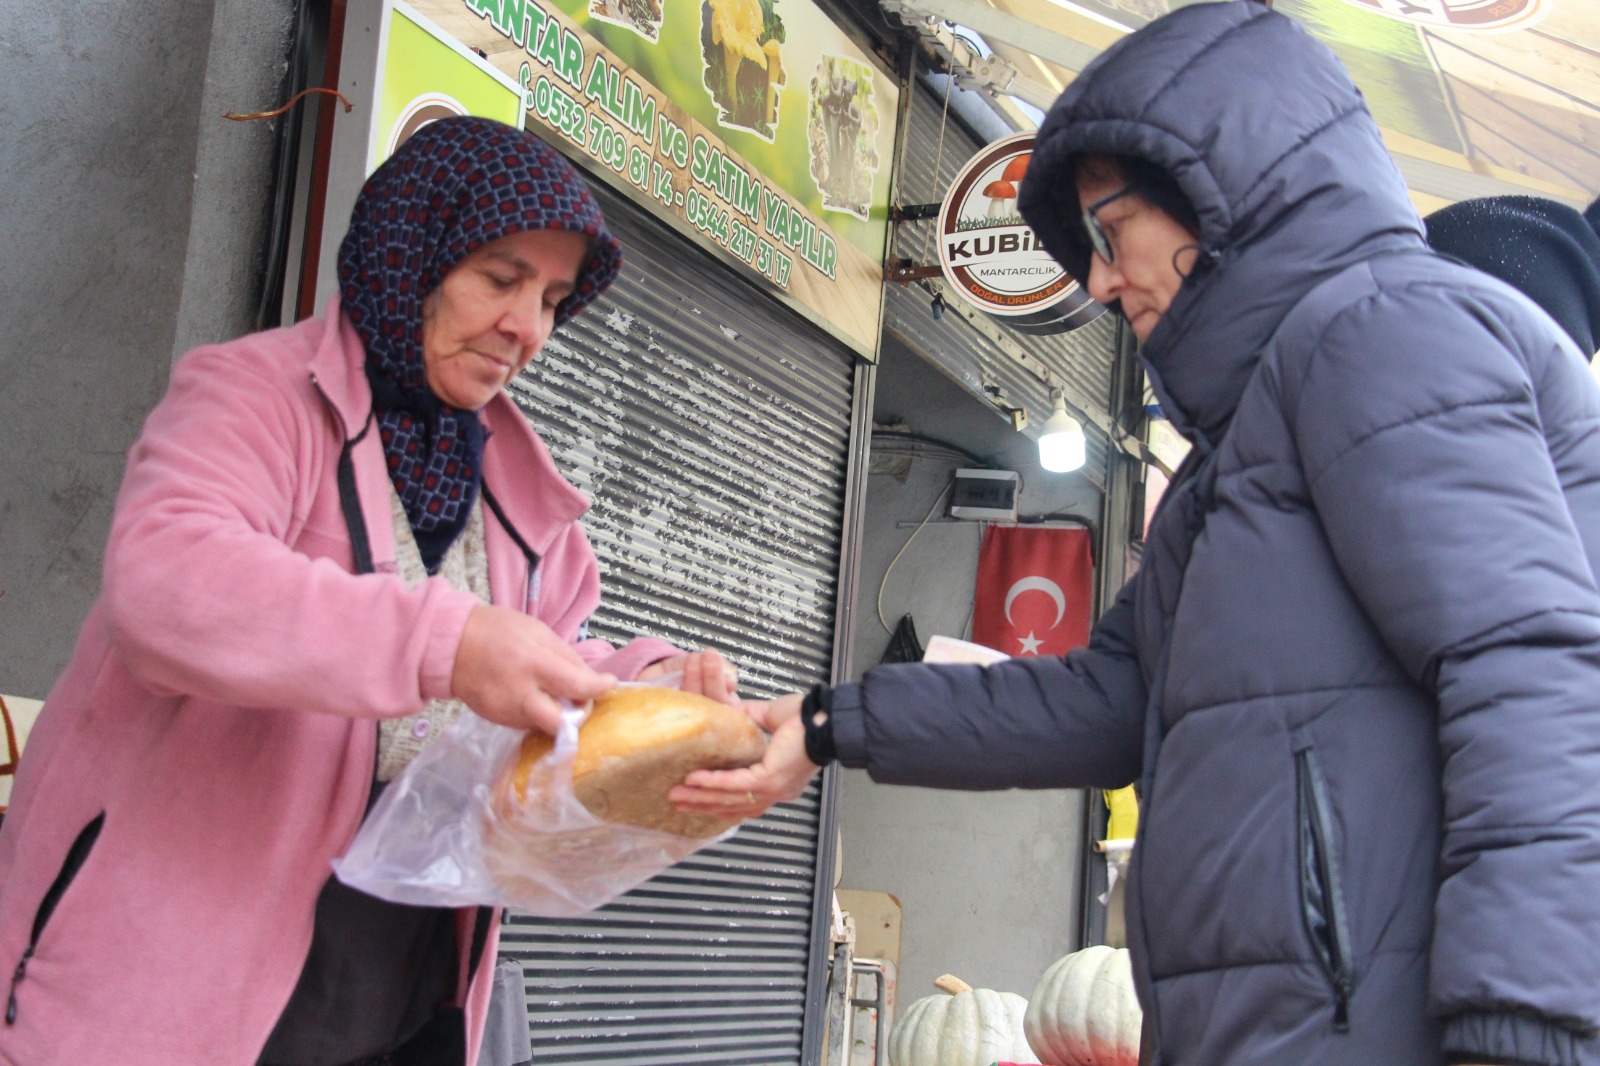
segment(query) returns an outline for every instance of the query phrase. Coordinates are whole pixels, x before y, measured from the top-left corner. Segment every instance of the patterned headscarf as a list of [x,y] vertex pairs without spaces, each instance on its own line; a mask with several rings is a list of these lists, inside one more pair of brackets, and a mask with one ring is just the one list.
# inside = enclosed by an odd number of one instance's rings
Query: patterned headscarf
[[590,251],[573,292],[556,307],[555,326],[564,324],[611,285],[621,267],[621,251],[586,184],[563,157],[531,133],[478,117],[449,117],[423,126],[371,175],[356,202],[337,263],[342,307],[364,344],[367,373],[391,477],[431,572],[464,525],[479,486],[484,432],[478,413],[446,405],[428,387],[422,347],[422,303],[457,264],[479,247],[520,231],[547,229],[579,232],[590,238]]

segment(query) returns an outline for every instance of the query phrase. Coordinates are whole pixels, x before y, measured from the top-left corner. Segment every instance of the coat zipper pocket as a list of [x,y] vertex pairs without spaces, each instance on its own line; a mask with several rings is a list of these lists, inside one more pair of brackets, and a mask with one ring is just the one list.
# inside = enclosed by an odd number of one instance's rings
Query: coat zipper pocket
[[15,1023],[18,1008],[16,994],[18,986],[25,977],[27,966],[48,923],[61,898],[87,860],[104,824],[105,816],[103,811],[87,824],[76,837],[69,849],[61,869],[42,899],[31,929],[30,940],[13,972],[5,1012],[5,1025],[10,1026]]
[[1349,1002],[1356,986],[1344,898],[1340,884],[1325,782],[1315,750],[1308,748],[1295,753],[1298,794],[1299,851],[1302,912],[1306,927],[1335,997],[1333,1031],[1343,1033],[1349,1030]]

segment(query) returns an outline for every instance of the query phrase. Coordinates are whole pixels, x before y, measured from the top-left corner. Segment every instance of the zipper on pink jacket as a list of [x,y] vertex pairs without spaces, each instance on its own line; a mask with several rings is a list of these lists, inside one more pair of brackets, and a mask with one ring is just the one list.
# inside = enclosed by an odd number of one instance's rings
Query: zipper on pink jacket
[[480,480],[480,490],[485,501],[501,526],[523,553],[528,563],[527,577],[523,584],[523,597],[522,613],[532,614],[534,579],[540,560],[540,555],[530,547],[510,522],[485,481]]
[[373,422],[371,410],[359,434],[350,438],[348,428],[338,407],[330,400],[313,371],[309,376],[312,384],[339,424],[343,441],[340,452],[336,474],[340,506],[350,536],[355,572],[359,574],[374,573],[369,537],[356,484],[353,463],[353,449],[369,432]]
[[[311,372],[310,380],[319,395],[338,421],[344,442],[341,448],[337,469],[337,482],[341,509],[350,535],[356,573],[374,573],[368,532],[361,508],[354,473],[353,448],[363,440],[373,424],[371,410],[359,434],[352,438],[339,410],[322,388],[315,374]],[[533,580],[540,558],[511,523],[486,483],[480,479],[480,490],[484,499],[500,524],[524,555],[528,565],[527,579],[523,583],[523,613],[531,613]]]

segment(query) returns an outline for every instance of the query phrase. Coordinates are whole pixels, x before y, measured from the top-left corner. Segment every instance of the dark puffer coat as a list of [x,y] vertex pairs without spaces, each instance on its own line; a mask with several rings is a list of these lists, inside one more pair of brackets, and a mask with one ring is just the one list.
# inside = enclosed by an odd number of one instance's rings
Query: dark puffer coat
[[1247,1],[1187,6],[1123,40],[1076,80],[1047,117],[1023,192],[1022,211],[1053,252],[1081,279],[1089,262],[1064,164],[1079,153],[1131,153],[1166,167],[1195,205],[1212,262],[1186,281],[1142,351],[1165,410],[1197,446],[1148,535],[1143,568],[1098,625],[1090,647],[1061,660],[1019,659],[994,667],[883,666],[831,694],[839,758],[881,781],[956,788],[1119,786],[1142,777],[1145,805],[1130,892],[1130,948],[1155,1043],[1146,1058],[1166,1066],[1428,1066],[1448,1062],[1600,1064],[1600,543],[1600,394],[1572,341],[1516,291],[1426,251],[1419,221],[1362,100],[1335,59],[1288,19]]

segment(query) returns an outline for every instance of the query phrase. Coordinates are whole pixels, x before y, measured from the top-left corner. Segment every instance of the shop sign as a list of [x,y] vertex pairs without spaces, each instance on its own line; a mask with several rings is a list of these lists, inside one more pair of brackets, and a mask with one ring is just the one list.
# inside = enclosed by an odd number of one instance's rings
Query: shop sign
[[942,203],[937,225],[940,261],[945,279],[965,301],[988,313],[1006,319],[1010,326],[1032,332],[1060,332],[1078,328],[1098,316],[1103,311],[1047,252],[1016,209],[1017,199],[1035,144],[1031,131],[992,142],[970,159],[952,183]]
[[1404,21],[1432,28],[1467,30],[1497,30],[1530,26],[1542,17],[1550,0],[1347,0],[1348,3]]
[[455,111],[492,116],[540,133],[597,174],[761,280],[817,323],[870,359],[876,354],[882,297],[890,171],[899,88],[809,0],[392,0],[386,4],[379,87],[380,111],[370,147],[371,167],[428,117]]

